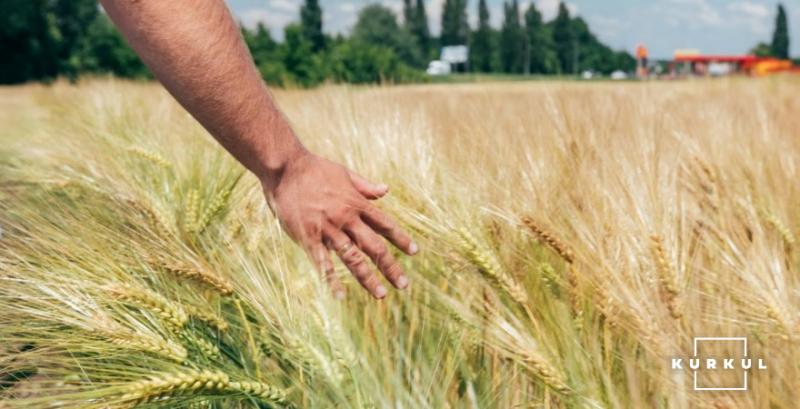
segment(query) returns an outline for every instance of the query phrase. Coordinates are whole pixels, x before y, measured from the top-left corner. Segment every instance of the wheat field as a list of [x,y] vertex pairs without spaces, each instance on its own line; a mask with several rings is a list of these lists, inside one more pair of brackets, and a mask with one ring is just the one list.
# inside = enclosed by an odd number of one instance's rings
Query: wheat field
[[[388,196],[377,203],[412,233],[422,251],[414,257],[398,256],[411,279],[411,287],[377,302],[363,292],[340,264],[336,268],[349,290],[345,301],[335,300],[304,253],[285,236],[265,204],[257,181],[221,149],[158,85],[102,79],[0,89],[0,408],[74,407],[79,408],[154,407],[228,408],[251,407],[378,408],[795,408],[800,398],[800,262],[797,239],[800,226],[800,79],[787,77],[661,83],[601,83],[547,82],[365,87],[326,86],[316,89],[275,91],[277,100],[308,147],[392,188]],[[694,337],[747,337],[751,357],[764,359],[767,370],[750,369],[748,391],[694,391],[690,368],[672,369],[671,358],[691,356]],[[727,385],[740,371],[705,371],[702,381]]]

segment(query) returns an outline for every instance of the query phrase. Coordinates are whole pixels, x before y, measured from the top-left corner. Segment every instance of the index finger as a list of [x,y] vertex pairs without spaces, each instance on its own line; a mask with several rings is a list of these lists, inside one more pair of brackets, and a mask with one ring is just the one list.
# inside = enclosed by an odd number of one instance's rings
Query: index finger
[[404,252],[409,255],[415,255],[418,251],[418,247],[413,241],[411,237],[404,231],[389,217],[375,206],[370,205],[362,211],[362,220],[374,230],[385,238],[395,246]]

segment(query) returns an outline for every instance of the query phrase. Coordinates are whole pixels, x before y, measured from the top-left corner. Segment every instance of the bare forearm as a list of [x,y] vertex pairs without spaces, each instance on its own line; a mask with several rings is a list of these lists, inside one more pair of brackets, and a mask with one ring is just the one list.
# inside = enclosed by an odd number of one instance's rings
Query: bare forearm
[[102,5],[134,49],[172,95],[232,154],[245,166],[262,179],[272,179],[291,158],[303,149],[286,120],[277,108],[253,64],[249,52],[242,40],[237,26],[222,0],[101,0]]

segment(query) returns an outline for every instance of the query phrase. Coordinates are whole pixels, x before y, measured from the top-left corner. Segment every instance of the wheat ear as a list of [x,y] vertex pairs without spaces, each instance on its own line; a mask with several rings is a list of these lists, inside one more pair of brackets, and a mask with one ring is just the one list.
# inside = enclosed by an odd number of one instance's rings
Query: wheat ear
[[783,223],[779,217],[773,213],[765,210],[761,212],[763,214],[764,220],[776,230],[780,235],[786,245],[790,247],[794,246],[796,241],[795,237],[789,228]]
[[215,360],[220,358],[220,351],[218,347],[209,341],[198,335],[189,331],[185,330],[179,333],[178,336],[187,344],[195,349],[204,357],[209,360]]
[[181,307],[168,301],[156,293],[141,288],[137,288],[129,285],[115,284],[105,288],[108,294],[117,300],[136,305],[138,307],[150,311],[177,329],[183,328],[188,321],[188,317]]
[[191,280],[207,286],[217,291],[222,295],[227,296],[233,294],[233,286],[229,281],[215,274],[192,267],[188,265],[176,263],[160,263],[162,268],[180,278]]
[[486,277],[488,281],[510,296],[514,301],[523,306],[527,305],[528,297],[524,289],[512,276],[502,269],[497,259],[488,251],[481,246],[468,231],[462,229],[458,231],[460,244],[468,260],[477,267],[480,273]]
[[170,237],[172,233],[172,229],[164,216],[159,210],[133,199],[128,199],[126,203],[144,215],[149,224],[153,226],[158,234],[162,237]]
[[675,319],[680,319],[682,315],[681,307],[679,303],[679,290],[673,269],[668,260],[661,236],[655,234],[650,236],[651,244],[651,251],[657,270],[662,298],[667,306],[671,316]]
[[127,149],[127,151],[143,159],[159,166],[163,168],[171,168],[172,164],[162,156],[158,153],[147,150],[141,148],[136,146],[132,146]]
[[135,405],[184,397],[227,394],[243,394],[257,398],[268,404],[287,405],[286,394],[281,390],[260,382],[243,381],[239,382],[232,382],[227,374],[219,371],[205,371],[189,371],[181,373],[161,374],[146,380],[138,381],[127,386],[125,392],[121,398],[122,401],[130,402]]
[[187,351],[181,346],[171,341],[160,338],[151,337],[147,337],[123,327],[106,318],[96,317],[94,321],[100,323],[98,327],[93,328],[93,332],[104,339],[113,344],[127,349],[143,351],[166,357],[180,363],[184,362],[187,357]]
[[528,228],[534,235],[568,263],[573,263],[574,259],[574,252],[565,244],[550,232],[543,228],[530,217],[523,217],[521,221],[524,226]]
[[232,192],[232,188],[227,188],[218,193],[204,211],[198,220],[195,228],[197,233],[202,233],[208,225],[213,217],[225,207]]
[[186,208],[185,213],[184,226],[187,232],[193,233],[197,231],[199,215],[199,193],[197,189],[191,189],[188,193],[186,200]]
[[223,318],[216,314],[203,311],[201,309],[191,306],[189,306],[184,308],[187,312],[190,318],[198,320],[220,331],[224,332],[229,329],[229,325]]

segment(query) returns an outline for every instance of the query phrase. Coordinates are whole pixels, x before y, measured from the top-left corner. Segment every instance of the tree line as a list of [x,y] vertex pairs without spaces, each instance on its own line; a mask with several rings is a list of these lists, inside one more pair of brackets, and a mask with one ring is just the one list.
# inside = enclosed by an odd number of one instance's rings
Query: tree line
[[786,11],[783,5],[779,3],[777,9],[772,39],[771,43],[760,42],[749,52],[754,55],[764,57],[773,57],[786,60],[790,58],[790,42],[787,16]]
[[[264,24],[258,24],[252,28],[242,27],[242,34],[262,75],[268,83],[276,85],[311,86],[327,81],[358,83],[419,81],[424,79],[423,71],[429,61],[437,58],[440,47],[451,45],[468,45],[470,49],[469,71],[485,73],[544,74],[572,75],[585,70],[607,73],[618,69],[629,71],[635,67],[634,58],[624,51],[615,51],[598,40],[583,18],[572,15],[562,2],[555,20],[546,23],[533,3],[522,11],[516,0],[505,3],[502,27],[496,29],[489,24],[490,15],[486,0],[477,2],[478,25],[473,29],[467,21],[468,0],[444,0],[441,21],[441,35],[431,35],[424,0],[405,0],[401,19],[390,9],[378,4],[368,5],[361,9],[349,36],[324,34],[319,0],[304,0],[298,22],[285,26],[282,41],[277,41]],[[150,78],[150,73],[99,8],[96,0],[2,0],[0,4],[0,54],[6,59],[0,67],[0,83],[19,83],[29,81],[46,81],[61,77],[73,79],[85,74],[110,74],[130,78]]]

